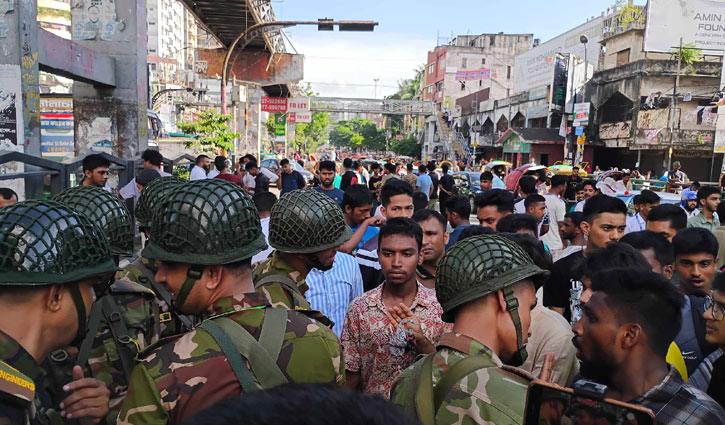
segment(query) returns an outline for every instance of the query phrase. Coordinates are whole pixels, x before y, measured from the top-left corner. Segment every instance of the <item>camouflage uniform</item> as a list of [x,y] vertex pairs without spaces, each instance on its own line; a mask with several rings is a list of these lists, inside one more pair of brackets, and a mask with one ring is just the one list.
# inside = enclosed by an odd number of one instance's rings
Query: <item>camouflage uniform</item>
[[[436,352],[422,358],[398,377],[391,392],[391,402],[405,408],[425,425],[470,424],[481,423],[496,425],[522,424],[528,384],[533,377],[524,371],[506,366],[490,348],[466,335],[447,333],[441,337]],[[454,322],[456,309],[489,294],[502,291],[517,334],[518,350],[511,362],[524,362],[526,353],[523,341],[523,330],[518,312],[519,302],[510,285],[528,278],[539,286],[549,273],[536,266],[526,252],[512,241],[498,236],[485,235],[466,239],[447,251],[439,263],[436,275],[436,294],[444,311],[442,317],[445,322]]]
[[[76,340],[80,340],[85,333],[87,320],[86,308],[77,281],[90,278],[99,280],[98,291],[105,291],[108,283],[115,270],[109,245],[101,229],[86,216],[74,212],[62,204],[50,201],[24,201],[0,210],[0,287],[43,287],[60,284],[68,286],[76,310],[78,327]],[[45,424],[62,422],[62,418],[46,388],[45,373],[38,363],[19,343],[0,329],[0,424],[13,423]],[[32,320],[35,318],[17,317],[18,320]],[[13,406],[5,408],[9,402]]]
[[[178,423],[215,402],[247,392],[270,388],[286,382],[301,383],[329,383],[344,384],[344,364],[339,343],[335,334],[321,323],[297,311],[273,308],[264,294],[254,293],[223,296],[201,314],[203,321],[199,328],[184,335],[162,339],[157,346],[142,354],[140,363],[134,370],[127,397],[122,406],[119,418],[119,424]],[[207,266],[234,264],[251,260],[253,255],[266,247],[257,211],[248,195],[236,185],[222,180],[195,180],[174,192],[164,201],[155,215],[151,227],[152,238],[143,252],[144,257],[156,259],[162,263],[171,262],[189,265],[185,282],[174,295],[174,309],[187,313],[186,299]]]
[[[311,310],[310,304],[305,298],[305,292],[309,289],[301,273],[296,270],[281,257],[280,252],[294,254],[312,254],[340,246],[350,238],[351,230],[346,224],[341,210],[334,200],[319,192],[308,190],[296,190],[285,194],[271,209],[269,236],[269,244],[277,250],[266,260],[257,265],[254,275],[254,280],[257,291],[265,294],[274,307],[302,310]],[[320,313],[317,318],[330,327],[332,323]]]
[[[161,347],[144,355],[141,365],[134,370],[131,387],[119,417],[119,424],[145,424],[178,423],[206,407],[224,399],[240,395],[243,391],[222,350],[209,333],[201,328],[181,336],[166,339]],[[287,311],[286,331],[277,363],[287,379],[291,382],[344,384],[344,366],[338,341],[334,333],[318,322],[293,311]],[[258,340],[260,336],[261,325],[270,306],[263,294],[251,293],[243,296],[219,299],[211,308],[208,317],[233,312],[226,317],[241,325]]]

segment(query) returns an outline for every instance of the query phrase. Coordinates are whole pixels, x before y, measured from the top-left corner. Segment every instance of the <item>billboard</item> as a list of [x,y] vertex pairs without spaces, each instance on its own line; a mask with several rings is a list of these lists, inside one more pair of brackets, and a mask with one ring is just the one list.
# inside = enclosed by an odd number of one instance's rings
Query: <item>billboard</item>
[[68,97],[41,97],[40,101],[41,115],[41,151],[42,157],[50,159],[62,160],[74,157],[74,134],[73,99],[69,94]]
[[601,39],[603,27],[603,17],[598,17],[534,48],[520,55],[515,58],[514,87],[514,92],[518,93],[538,87],[550,85],[555,63],[554,56],[558,53],[569,53],[581,58],[585,58],[585,45],[580,42],[581,35],[586,35],[588,42],[586,46],[588,62],[596,67],[598,62],[599,43]]
[[648,4],[644,51],[661,52],[670,52],[674,47],[679,45],[679,39],[683,38],[683,43],[693,43],[697,48],[706,49],[725,50],[725,0],[649,0]]

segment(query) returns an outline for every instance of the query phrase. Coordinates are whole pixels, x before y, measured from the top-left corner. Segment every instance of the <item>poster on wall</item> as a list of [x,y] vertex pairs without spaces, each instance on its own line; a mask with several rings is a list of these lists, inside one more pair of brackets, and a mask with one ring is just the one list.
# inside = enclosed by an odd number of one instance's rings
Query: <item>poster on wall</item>
[[74,157],[74,135],[73,102],[72,97],[41,97],[40,103],[41,109],[41,151],[43,158],[54,160],[61,161]]
[[22,150],[24,137],[23,132],[22,107],[21,76],[20,67],[16,65],[0,65],[0,150]]
[[77,40],[85,40],[98,39],[106,41],[111,40],[117,28],[115,4],[115,0],[72,0],[71,5],[72,31],[72,39]]

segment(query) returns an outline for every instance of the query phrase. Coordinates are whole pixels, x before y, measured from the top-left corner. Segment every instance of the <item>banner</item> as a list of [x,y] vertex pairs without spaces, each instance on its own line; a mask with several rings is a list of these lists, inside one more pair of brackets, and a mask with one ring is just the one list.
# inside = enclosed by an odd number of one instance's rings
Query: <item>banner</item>
[[312,113],[310,112],[298,112],[294,114],[289,114],[295,116],[295,122],[298,123],[310,123],[312,119]]
[[261,103],[262,111],[266,112],[279,113],[283,113],[287,112],[287,98],[271,97],[261,97]]
[[275,114],[275,136],[282,137],[286,136],[286,115],[284,114]]
[[478,70],[460,70],[456,71],[455,80],[458,81],[472,81],[483,80],[491,78],[497,78],[496,71],[489,69],[480,69]]
[[681,38],[684,44],[693,43],[697,48],[706,49],[725,50],[725,1],[721,0],[649,0],[647,8],[647,22],[645,33],[644,51],[657,52],[670,52],[678,46]]
[[573,126],[579,126],[584,125],[589,123],[590,103],[578,103],[574,104],[574,121]]
[[301,98],[292,98],[288,99],[287,108],[287,112],[295,113],[302,112],[309,112],[310,108],[310,101],[308,97],[303,97]]

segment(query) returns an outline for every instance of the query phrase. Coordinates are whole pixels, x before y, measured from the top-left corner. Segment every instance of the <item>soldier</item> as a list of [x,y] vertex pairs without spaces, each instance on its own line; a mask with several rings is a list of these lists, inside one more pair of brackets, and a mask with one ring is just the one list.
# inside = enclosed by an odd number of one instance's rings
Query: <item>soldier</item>
[[177,423],[220,400],[286,383],[329,383],[344,384],[344,372],[339,343],[334,333],[320,323],[296,311],[272,308],[264,294],[254,292],[251,265],[253,255],[266,247],[258,214],[250,197],[237,185],[222,180],[212,179],[192,182],[179,188],[167,197],[153,216],[151,227],[152,237],[142,256],[159,261],[155,281],[164,283],[173,294],[173,307],[182,313],[200,316],[204,321],[197,329],[183,335],[167,338],[140,356],[141,362],[134,370],[128,393],[119,416],[119,424]]
[[454,323],[453,332],[442,335],[436,353],[428,355],[403,372],[393,387],[391,400],[419,418],[424,425],[464,423],[522,424],[530,375],[517,369],[504,366],[504,362],[518,367],[526,358],[526,344],[530,322],[530,312],[536,305],[536,289],[549,274],[536,266],[528,255],[515,243],[499,236],[486,235],[472,237],[459,242],[444,255],[437,270],[436,293],[443,310],[442,320]]
[[[92,376],[104,382],[111,392],[111,410],[107,419],[109,423],[114,423],[127,388],[128,382],[139,352],[158,339],[158,307],[155,303],[155,296],[152,290],[129,280],[115,280],[106,295],[101,298],[90,313],[89,332],[78,347],[69,347],[53,352],[48,363],[43,365],[49,373],[49,390],[55,400],[60,401],[65,394],[61,387],[70,380],[73,365],[81,366]],[[107,236],[116,265],[120,256],[128,256],[132,254],[134,234],[131,215],[122,202],[109,193],[94,187],[80,186],[67,189],[55,196],[55,200],[92,219]]]
[[84,338],[89,312],[93,299],[107,289],[115,269],[108,243],[102,232],[89,218],[53,201],[25,201],[0,210],[0,327],[0,424],[17,424],[62,423],[62,418],[86,420],[94,423],[100,421],[108,412],[109,392],[101,381],[91,378],[84,378],[80,368],[75,368],[72,379],[66,382],[65,390],[69,395],[59,404],[54,405],[44,388],[44,375],[39,364],[54,350]]
[[[125,280],[137,283],[154,292],[156,296],[155,304],[158,308],[158,319],[156,323],[157,327],[155,333],[161,338],[187,332],[193,329],[193,320],[185,315],[180,315],[171,308],[171,295],[163,285],[156,282],[154,278],[157,271],[155,262],[140,255],[136,260],[125,267],[117,275],[118,280]],[[151,238],[150,229],[152,216],[156,209],[166,197],[180,186],[188,182],[176,177],[169,176],[156,179],[149,183],[141,193],[136,206],[135,214],[136,222],[139,228],[146,236],[147,240]]]
[[323,271],[331,270],[338,247],[350,239],[351,231],[345,221],[342,211],[335,201],[318,191],[297,190],[283,195],[272,208],[269,232],[269,244],[276,249],[270,257],[255,268],[254,279],[256,290],[266,295],[274,307],[302,310],[311,310],[310,306],[304,295],[308,288],[304,278],[314,268]]

